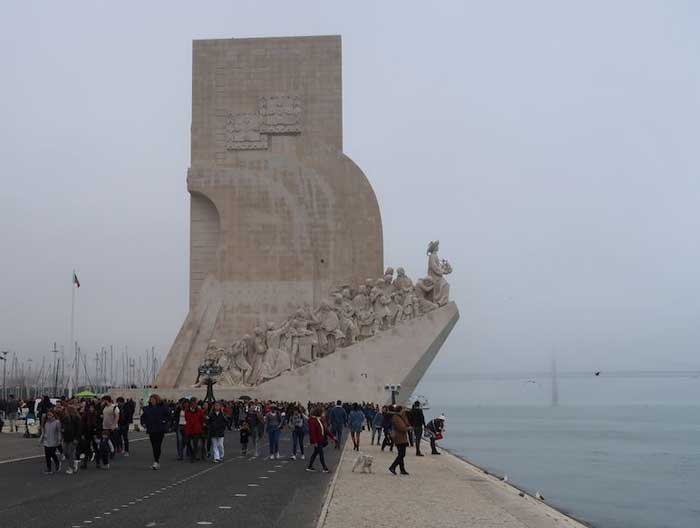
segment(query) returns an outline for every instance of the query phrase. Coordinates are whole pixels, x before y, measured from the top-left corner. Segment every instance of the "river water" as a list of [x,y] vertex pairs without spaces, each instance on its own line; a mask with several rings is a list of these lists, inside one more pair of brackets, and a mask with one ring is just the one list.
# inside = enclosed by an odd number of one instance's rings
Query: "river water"
[[[540,490],[548,503],[594,527],[607,528],[700,528],[700,406],[673,404],[663,400],[668,396],[660,396],[657,402],[629,403],[613,405],[562,403],[557,407],[542,404],[539,393],[532,402],[526,397],[519,398],[517,404],[473,405],[457,403],[471,401],[476,392],[473,382],[468,388],[452,390],[448,399],[444,382],[437,388],[429,379],[418,388],[430,399],[431,409],[426,413],[429,418],[443,411],[447,417],[447,432],[443,445],[457,454],[497,475],[507,474],[510,482],[533,494]],[[508,384],[519,390],[517,382],[501,382],[501,394],[508,393]],[[625,381],[617,385],[649,384],[648,380]],[[676,383],[670,379],[659,384]],[[570,384],[585,385],[581,380]],[[455,392],[466,397],[454,398]],[[594,394],[588,398],[597,401]]]

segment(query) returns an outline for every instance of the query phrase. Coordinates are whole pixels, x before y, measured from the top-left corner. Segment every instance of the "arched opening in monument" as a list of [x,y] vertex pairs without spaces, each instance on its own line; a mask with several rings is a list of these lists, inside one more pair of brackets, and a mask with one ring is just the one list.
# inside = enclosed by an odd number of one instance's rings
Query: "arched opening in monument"
[[203,194],[196,192],[191,192],[190,247],[190,308],[196,304],[203,283],[208,274],[217,274],[217,255],[220,244],[220,219],[218,211],[214,203]]

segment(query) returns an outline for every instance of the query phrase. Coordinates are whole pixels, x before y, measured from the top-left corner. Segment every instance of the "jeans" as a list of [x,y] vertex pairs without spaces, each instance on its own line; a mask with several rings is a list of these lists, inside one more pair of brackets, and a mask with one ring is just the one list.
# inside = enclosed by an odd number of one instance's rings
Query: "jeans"
[[59,462],[58,458],[56,454],[57,446],[49,447],[44,446],[44,450],[45,458],[46,463],[47,471],[52,472],[52,467],[51,462],[53,461],[57,472],[59,467]]
[[257,428],[253,428],[250,434],[249,439],[252,440],[252,445],[255,457],[259,456],[259,441]]
[[268,431],[269,443],[269,447],[270,455],[278,454],[279,450],[279,445],[280,429],[269,429]]
[[176,443],[177,453],[178,459],[182,460],[184,456],[184,453],[187,442],[187,438],[185,434],[185,430],[184,425],[178,425],[176,432]]
[[335,446],[336,448],[340,448],[342,438],[343,426],[344,425],[341,425],[333,424],[331,430],[332,433],[335,438]]
[[129,430],[129,424],[123,424],[118,427],[118,435],[119,439],[120,447],[123,447],[123,452],[129,453],[129,440],[128,436]]
[[397,457],[391,465],[390,470],[394,471],[398,465],[402,474],[406,472],[404,461],[408,444],[406,443],[396,444],[397,450]]
[[324,470],[328,469],[325,463],[324,453],[323,449],[324,449],[322,445],[314,445],[314,451],[309,461],[308,469],[313,469],[313,465],[317,456],[319,459]]
[[200,442],[201,438],[201,435],[187,435],[187,448],[190,454],[190,460],[193,461],[195,460],[199,451]]
[[67,465],[69,469],[74,470],[75,468],[75,464],[76,442],[74,441],[68,442],[64,441],[63,446],[63,451],[66,461]]
[[153,456],[155,462],[158,464],[161,456],[161,449],[164,436],[165,433],[161,432],[156,432],[152,433],[149,433],[149,437],[152,448]]
[[224,456],[224,436],[220,437],[213,437],[211,438],[213,458],[215,461],[222,460]]
[[292,433],[293,447],[292,454],[296,456],[297,449],[297,445],[299,448],[300,454],[304,456],[304,432],[303,428],[299,427],[295,427]]
[[117,447],[120,441],[120,435],[118,429],[114,429],[109,431],[109,438],[111,441],[115,449],[115,451],[111,452],[109,456],[110,459],[113,459],[115,455]]
[[372,433],[371,440],[371,445],[374,445],[375,441],[375,436],[377,445],[379,444],[382,436],[382,428],[373,427],[375,428],[371,428]]

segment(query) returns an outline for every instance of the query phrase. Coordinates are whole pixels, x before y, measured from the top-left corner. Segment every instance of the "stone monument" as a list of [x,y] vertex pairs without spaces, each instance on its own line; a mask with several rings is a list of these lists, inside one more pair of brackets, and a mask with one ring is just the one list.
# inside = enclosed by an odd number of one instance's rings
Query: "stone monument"
[[[364,173],[342,151],[342,118],[341,39],[337,36],[235,39],[194,41],[191,167],[186,181],[190,197],[190,310],[158,374],[156,384],[159,390],[196,388],[201,365],[221,366],[217,395],[227,386],[233,396],[239,391],[268,398],[327,400],[340,397],[378,401],[385,399],[384,384],[404,383],[403,395],[407,398],[459,317],[444,276],[452,271],[451,265],[437,257],[437,242],[430,242],[427,276],[416,281],[383,267],[382,223],[376,197]],[[213,350],[211,342],[223,345]]]

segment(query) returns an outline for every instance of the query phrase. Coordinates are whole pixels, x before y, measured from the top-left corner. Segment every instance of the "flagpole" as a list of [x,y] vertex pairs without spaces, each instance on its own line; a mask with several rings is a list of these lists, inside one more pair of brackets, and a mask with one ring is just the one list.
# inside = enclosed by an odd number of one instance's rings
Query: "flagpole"
[[70,343],[74,350],[74,371],[71,376],[71,382],[69,385],[69,398],[72,398],[74,386],[77,382],[78,365],[77,350],[74,340],[74,323],[75,301],[75,270],[73,269],[71,280],[71,291],[72,289],[71,308],[70,333]]

